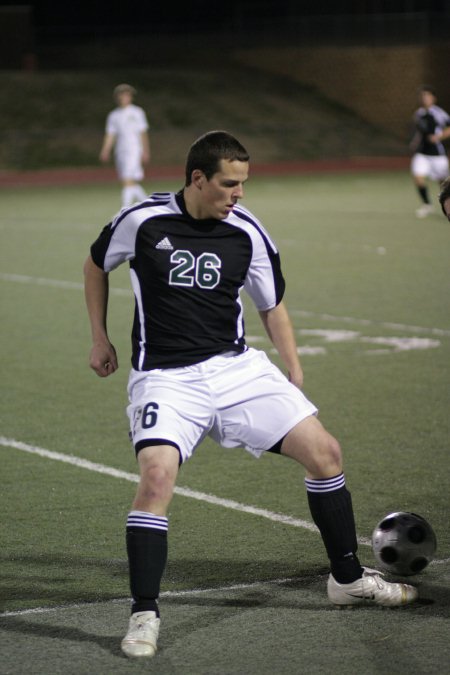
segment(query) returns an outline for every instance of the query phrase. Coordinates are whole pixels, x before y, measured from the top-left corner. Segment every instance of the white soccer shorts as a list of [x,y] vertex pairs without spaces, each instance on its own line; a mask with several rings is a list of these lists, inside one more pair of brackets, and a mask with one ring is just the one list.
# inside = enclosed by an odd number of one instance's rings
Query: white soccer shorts
[[144,177],[144,171],[142,165],[142,155],[140,150],[132,152],[124,153],[118,153],[115,159],[117,174],[121,180],[128,180],[141,181]]
[[228,448],[241,446],[257,457],[271,448],[299,422],[309,416],[317,414],[318,410],[284,375],[268,358],[264,352],[251,348],[241,354],[228,353],[216,356],[195,365],[180,368],[156,369],[149,371],[131,371],[128,386],[129,404],[127,411],[130,422],[131,437],[135,446],[145,447],[145,442],[165,441],[178,446],[182,462],[189,458],[205,437],[209,436],[222,446]]
[[449,174],[449,162],[447,156],[432,156],[416,153],[413,157],[411,163],[411,172],[413,176],[420,176],[429,178],[430,180],[439,181],[443,181]]

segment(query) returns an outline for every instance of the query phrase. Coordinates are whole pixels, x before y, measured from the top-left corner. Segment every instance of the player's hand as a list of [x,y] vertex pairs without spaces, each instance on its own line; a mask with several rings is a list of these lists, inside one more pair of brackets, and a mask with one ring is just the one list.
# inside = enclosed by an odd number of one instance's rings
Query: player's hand
[[109,151],[102,151],[99,156],[99,158],[101,162],[106,163],[108,162],[110,158],[110,154]]
[[99,377],[106,377],[114,373],[118,368],[118,360],[114,346],[110,342],[95,343],[92,348],[90,353],[89,364]]

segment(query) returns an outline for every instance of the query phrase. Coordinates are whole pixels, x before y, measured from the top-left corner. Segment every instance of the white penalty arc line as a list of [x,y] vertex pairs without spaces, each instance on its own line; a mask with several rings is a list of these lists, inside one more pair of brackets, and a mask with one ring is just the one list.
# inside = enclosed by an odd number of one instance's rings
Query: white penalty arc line
[[[178,495],[236,511],[258,516],[266,519],[317,533],[318,529],[314,524],[307,521],[253,506],[240,503],[233,500],[221,498],[213,495],[176,486],[174,491]],[[23,451],[46,458],[70,464],[74,466],[117,478],[137,483],[139,479],[139,475],[130,473],[74,456],[52,451],[0,436],[0,445]],[[357,538],[360,545],[371,546],[370,540],[366,538]]]
[[[425,334],[431,334],[446,337],[450,337],[450,330],[443,329],[435,327],[428,328],[420,326],[415,326],[390,322],[378,322],[368,319],[363,319],[355,317],[340,316],[303,310],[290,309],[291,316],[297,316],[335,322],[342,322],[365,326],[379,326],[389,329],[406,331]],[[84,287],[83,283],[25,275],[9,273],[0,273],[0,280],[19,283],[31,284],[41,286],[47,286],[61,289],[82,291]],[[109,291],[110,295],[132,298],[133,294],[131,290],[114,287],[110,287]]]

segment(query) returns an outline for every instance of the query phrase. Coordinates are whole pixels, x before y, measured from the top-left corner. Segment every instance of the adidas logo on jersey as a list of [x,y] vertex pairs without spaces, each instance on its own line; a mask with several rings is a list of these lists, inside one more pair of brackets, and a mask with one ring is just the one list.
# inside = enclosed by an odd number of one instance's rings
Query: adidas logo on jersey
[[164,237],[156,246],[155,248],[158,249],[169,250],[173,250],[173,247],[168,237]]

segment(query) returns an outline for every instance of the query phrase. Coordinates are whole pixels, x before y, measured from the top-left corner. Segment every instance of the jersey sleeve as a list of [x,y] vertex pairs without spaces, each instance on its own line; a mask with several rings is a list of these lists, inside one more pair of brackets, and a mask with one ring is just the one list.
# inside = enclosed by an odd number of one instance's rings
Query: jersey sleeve
[[258,311],[265,311],[273,308],[281,302],[285,291],[285,281],[282,273],[279,253],[275,245],[259,222],[251,229],[252,246],[252,259],[246,277],[244,288],[253,301]]
[[140,221],[133,216],[133,213],[124,214],[120,214],[109,224],[105,226],[97,239],[91,246],[91,256],[95,264],[106,272],[110,272],[124,262],[131,260],[135,257],[135,250],[137,233],[140,226]]
[[116,116],[113,111],[108,114],[106,121],[105,128],[105,132],[109,134],[112,134],[117,135],[117,127]]
[[141,108],[139,108],[139,131],[142,132],[149,130],[149,126],[147,117],[145,111]]

